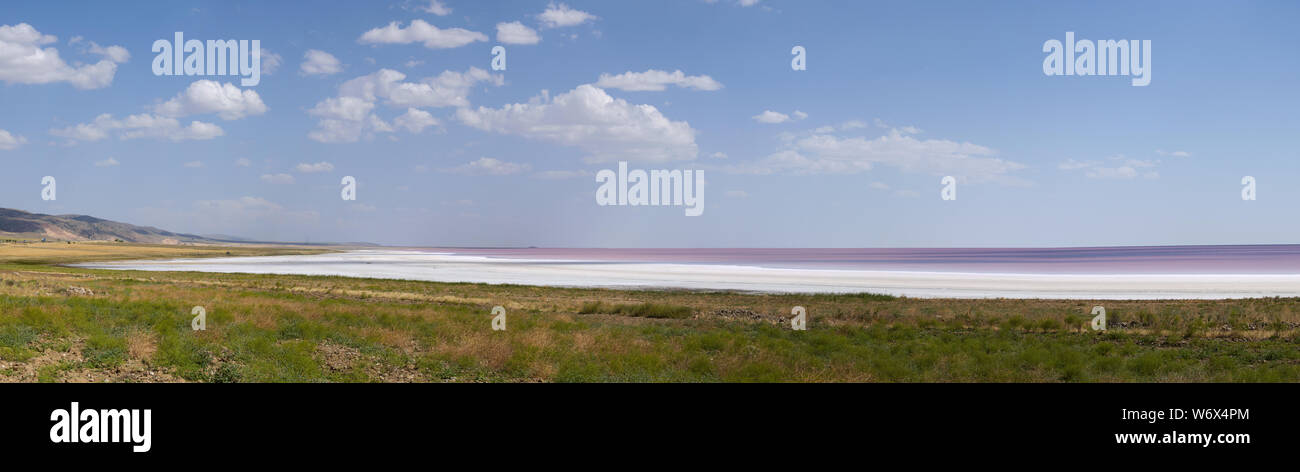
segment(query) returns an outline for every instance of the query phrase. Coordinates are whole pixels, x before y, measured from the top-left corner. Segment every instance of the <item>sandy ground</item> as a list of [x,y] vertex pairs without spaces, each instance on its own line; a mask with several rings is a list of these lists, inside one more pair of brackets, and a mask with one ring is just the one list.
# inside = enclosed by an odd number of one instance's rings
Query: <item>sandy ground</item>
[[668,288],[813,293],[871,292],[914,297],[975,298],[1112,299],[1215,299],[1278,296],[1300,296],[1300,274],[1250,274],[1226,275],[1164,274],[1083,275],[1065,274],[1012,274],[790,269],[727,265],[586,262],[577,261],[505,259],[408,251],[364,250],[334,254],[155,261],[138,261],[83,264],[79,267],[163,271],[190,271],[269,274],[327,275],[451,282],[502,283],[555,286],[633,288]]

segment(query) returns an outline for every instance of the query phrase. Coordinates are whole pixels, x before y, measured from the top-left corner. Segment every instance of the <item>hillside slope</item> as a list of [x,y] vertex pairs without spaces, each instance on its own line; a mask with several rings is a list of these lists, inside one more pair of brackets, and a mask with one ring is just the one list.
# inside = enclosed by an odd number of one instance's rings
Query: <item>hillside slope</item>
[[176,233],[152,227],[139,226],[82,215],[50,215],[28,212],[20,210],[0,208],[0,238],[17,239],[47,238],[53,240],[78,241],[108,241],[119,240],[127,242],[171,244],[192,243],[213,243],[217,241],[195,235]]

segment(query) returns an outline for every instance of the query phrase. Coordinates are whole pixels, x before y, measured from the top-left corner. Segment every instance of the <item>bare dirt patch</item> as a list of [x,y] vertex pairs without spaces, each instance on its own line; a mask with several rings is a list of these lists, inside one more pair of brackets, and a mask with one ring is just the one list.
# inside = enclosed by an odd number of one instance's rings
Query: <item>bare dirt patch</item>
[[19,362],[0,360],[0,382],[18,382],[27,383],[43,381],[78,383],[167,382],[185,382],[165,370],[150,365],[143,360],[133,358],[113,368],[93,368],[85,367],[83,354],[84,340],[77,339],[72,341],[70,348],[65,351],[47,348],[28,360]]
[[323,341],[316,345],[315,357],[324,369],[330,372],[346,372],[360,369],[370,381],[389,383],[398,382],[420,382],[426,380],[414,364],[402,365],[387,365],[375,357],[366,355],[355,348],[329,341]]

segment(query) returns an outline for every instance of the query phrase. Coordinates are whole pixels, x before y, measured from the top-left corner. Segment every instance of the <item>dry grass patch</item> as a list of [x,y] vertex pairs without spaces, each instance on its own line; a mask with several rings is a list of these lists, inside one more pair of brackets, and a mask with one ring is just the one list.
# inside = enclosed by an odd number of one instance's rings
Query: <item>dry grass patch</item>
[[157,343],[154,335],[141,329],[133,329],[127,333],[126,338],[127,349],[130,358],[145,362],[149,362],[157,349]]

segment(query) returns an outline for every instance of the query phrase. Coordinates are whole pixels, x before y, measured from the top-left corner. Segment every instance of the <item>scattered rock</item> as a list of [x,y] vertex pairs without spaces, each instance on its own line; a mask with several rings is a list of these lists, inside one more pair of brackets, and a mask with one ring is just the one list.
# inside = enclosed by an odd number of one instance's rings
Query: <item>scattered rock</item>
[[89,296],[94,296],[94,292],[91,290],[86,288],[74,286],[70,286],[65,289],[65,292],[70,295]]
[[786,323],[789,318],[785,316],[760,313],[748,309],[738,308],[724,308],[712,312],[705,316],[732,320],[761,321],[777,324]]
[[317,344],[316,357],[325,369],[331,372],[342,372],[360,369],[370,381],[389,383],[400,382],[417,382],[424,381],[417,367],[412,364],[397,366],[387,365],[374,356],[365,355],[355,348],[330,341],[324,341]]

